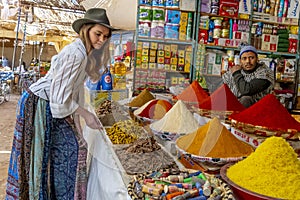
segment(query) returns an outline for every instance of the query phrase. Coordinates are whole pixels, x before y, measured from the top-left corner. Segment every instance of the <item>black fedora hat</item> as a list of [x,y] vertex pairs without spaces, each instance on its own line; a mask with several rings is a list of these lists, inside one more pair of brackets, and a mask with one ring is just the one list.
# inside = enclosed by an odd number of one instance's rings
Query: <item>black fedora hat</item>
[[73,28],[75,32],[79,33],[81,27],[85,24],[99,24],[104,26],[112,30],[117,30],[111,26],[110,27],[110,23],[106,13],[106,10],[101,8],[92,8],[88,10],[87,10],[83,18],[75,20],[72,24],[72,28]]

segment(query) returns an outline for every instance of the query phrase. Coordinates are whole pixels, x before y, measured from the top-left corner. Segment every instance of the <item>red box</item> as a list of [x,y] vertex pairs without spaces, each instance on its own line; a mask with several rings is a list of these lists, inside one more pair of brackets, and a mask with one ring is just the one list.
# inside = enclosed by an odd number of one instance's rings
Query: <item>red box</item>
[[270,42],[270,35],[268,34],[264,34],[263,37],[263,41],[266,42]]
[[223,16],[232,17],[238,17],[239,1],[235,1],[231,0],[232,1],[226,0],[223,1],[221,0],[220,3],[219,15]]

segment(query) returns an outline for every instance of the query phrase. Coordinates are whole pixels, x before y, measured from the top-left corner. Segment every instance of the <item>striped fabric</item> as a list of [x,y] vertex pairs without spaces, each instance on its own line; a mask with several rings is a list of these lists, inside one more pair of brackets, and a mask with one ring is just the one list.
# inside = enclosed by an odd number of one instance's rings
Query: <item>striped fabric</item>
[[64,199],[68,200],[75,199],[86,199],[87,175],[87,168],[86,164],[87,152],[87,145],[82,135],[77,133],[74,123],[69,117],[61,119],[52,118],[49,102],[37,97],[32,93],[24,92],[18,103],[17,114],[17,121],[15,129],[12,150],[9,166],[6,193],[6,200],[17,199],[38,199],[42,200],[55,199]]

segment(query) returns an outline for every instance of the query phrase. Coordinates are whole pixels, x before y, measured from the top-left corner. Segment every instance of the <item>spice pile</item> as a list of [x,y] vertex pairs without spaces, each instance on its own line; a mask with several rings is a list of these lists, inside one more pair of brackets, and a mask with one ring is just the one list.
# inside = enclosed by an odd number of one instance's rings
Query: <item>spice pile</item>
[[198,81],[195,80],[186,88],[182,91],[182,93],[176,96],[175,99],[184,101],[185,102],[193,103],[197,103],[197,105],[203,102],[203,100],[207,98],[209,96],[205,90],[199,85]]
[[238,139],[223,125],[221,123],[218,118],[214,118],[208,122],[208,123],[201,127],[196,131],[192,133],[182,136],[176,140],[176,144],[178,148],[190,154],[203,157],[218,158],[238,158],[245,157],[252,153],[254,150],[252,146]]
[[161,133],[167,133],[184,134],[192,132],[196,130],[197,130],[198,126],[199,126],[197,121],[193,116],[193,114],[189,111],[184,103],[180,100],[176,102],[176,103],[165,115],[163,118],[150,124],[150,128],[156,132]]
[[[269,130],[273,130],[274,131],[273,135],[280,136],[290,139],[298,139],[297,135],[300,131],[300,123],[296,120],[291,115],[288,111],[276,98],[273,94],[269,94],[256,103],[250,107],[239,113],[230,114],[229,118],[232,122],[232,126],[236,127],[239,129],[243,130],[243,125],[246,124],[252,125],[257,127],[252,132],[265,136],[271,136],[264,133],[263,129],[260,132],[260,127],[265,128]],[[283,132],[282,136],[280,132]]]
[[95,112],[98,118],[101,122],[103,126],[112,126],[118,121],[126,120],[129,118],[125,115],[127,115],[120,107],[116,102],[113,102],[109,100],[104,100],[97,106],[99,107],[95,107]]
[[199,105],[200,110],[201,109],[211,110],[222,111],[234,111],[239,112],[245,109],[245,107],[240,103],[235,95],[234,95],[226,84],[223,84],[216,90],[207,98]]
[[141,138],[137,140],[132,144],[128,147],[119,148],[115,146],[115,151],[121,163],[127,174],[131,174],[142,173],[149,171],[157,170],[159,169],[171,167],[177,167],[176,163],[170,155],[161,148],[153,137],[147,138]]
[[140,107],[149,101],[153,99],[155,99],[155,97],[146,89],[144,89],[141,93],[134,98],[131,102],[129,102],[128,106],[133,107]]
[[229,179],[238,185],[244,188],[257,193],[275,198],[286,199],[300,199],[300,162],[297,158],[297,155],[292,148],[283,138],[273,136],[268,138],[247,158],[233,165],[227,169],[227,175]]
[[212,175],[205,174],[200,171],[196,171],[192,173],[184,172],[178,170],[166,169],[164,170],[159,170],[137,175],[133,177],[135,178],[128,185],[128,193],[132,200],[147,199],[165,199],[169,200],[172,199],[176,200],[191,199],[197,198],[198,199],[234,199],[232,192],[227,184],[220,179]]
[[144,130],[140,125],[139,127],[138,123],[132,120],[126,120],[124,121],[120,121],[115,123],[112,127],[107,129],[106,131],[108,136],[113,144],[129,144],[134,142],[135,141],[144,134]]
[[159,99],[153,99],[148,102],[141,107],[134,111],[134,115],[139,117],[156,120],[160,119],[172,108],[172,104],[169,102],[165,100]]

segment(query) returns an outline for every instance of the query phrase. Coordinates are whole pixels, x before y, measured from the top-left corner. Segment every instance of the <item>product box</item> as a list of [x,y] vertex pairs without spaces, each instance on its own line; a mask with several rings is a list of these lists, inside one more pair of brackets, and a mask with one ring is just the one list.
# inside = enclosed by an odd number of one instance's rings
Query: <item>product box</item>
[[156,67],[156,63],[149,63],[149,69],[155,69]]
[[171,77],[171,85],[177,85],[178,83],[178,77]]
[[178,57],[184,57],[185,55],[185,51],[183,50],[178,50]]
[[158,56],[157,59],[157,63],[162,64],[164,64],[164,57]]
[[166,71],[172,70],[171,69],[171,68],[170,64],[165,64],[164,67]]
[[142,51],[142,55],[145,56],[146,55],[147,57],[149,53],[149,49],[147,48],[143,48]]
[[164,45],[164,50],[167,51],[171,51],[171,45]]
[[184,72],[190,72],[190,70],[191,64],[186,62],[184,66]]
[[187,24],[188,20],[188,13],[186,12],[181,12],[180,21],[180,25],[185,26],[187,26],[188,22]]
[[172,59],[168,58],[165,57],[164,59],[164,63],[167,64],[171,64],[171,60]]
[[151,44],[150,48],[154,50],[157,50],[158,46],[158,43],[154,42],[151,42]]
[[178,59],[173,57],[171,59],[171,65],[177,65],[178,61]]
[[154,56],[150,56],[149,59],[150,64],[151,63],[155,63],[156,59],[156,57]]
[[233,39],[241,39],[242,37],[242,32],[240,31],[236,31],[234,32],[233,33]]
[[149,56],[145,55],[143,55],[142,58],[142,63],[148,63],[149,61]]
[[184,65],[185,63],[185,59],[181,57],[179,57],[178,60],[178,65]]
[[148,69],[148,65],[149,67],[148,63],[142,63],[141,66],[142,69]]
[[177,52],[178,48],[178,45],[174,44],[171,44],[171,50],[170,48],[171,52]]
[[178,65],[176,69],[176,71],[184,71],[184,65]]
[[154,50],[155,49],[150,49],[150,56],[156,56],[156,49]]
[[208,34],[207,30],[201,29],[198,31],[198,43],[205,44],[207,44]]
[[227,17],[238,17],[239,3],[239,1],[237,0],[220,0],[219,9],[219,15]]
[[164,57],[165,53],[166,52],[162,50],[158,50],[157,52],[157,56],[160,57]]
[[171,52],[169,51],[164,51],[164,57],[167,58],[171,58]]
[[165,69],[165,64],[157,64],[157,69]]
[[166,10],[166,15],[165,19],[166,18],[165,22],[167,23],[174,24],[179,24],[181,15],[181,11],[177,10]]
[[176,71],[177,69],[177,65],[170,64],[172,65],[170,65],[171,69],[169,70],[173,71]]

